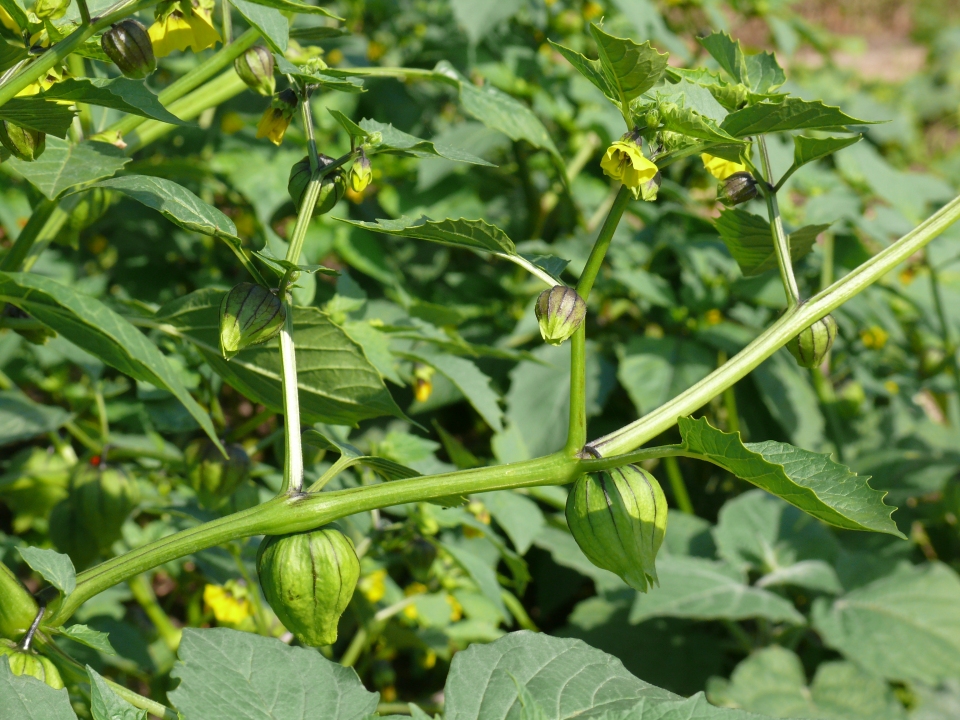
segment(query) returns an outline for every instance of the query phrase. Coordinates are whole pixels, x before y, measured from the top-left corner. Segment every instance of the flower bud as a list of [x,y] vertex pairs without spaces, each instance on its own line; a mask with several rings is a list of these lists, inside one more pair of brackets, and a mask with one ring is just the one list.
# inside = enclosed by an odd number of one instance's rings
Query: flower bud
[[[346,183],[342,172],[337,170],[323,178],[320,190],[314,211],[315,216],[323,215],[330,211],[343,196],[346,187]],[[299,213],[303,198],[312,176],[309,157],[306,156],[291,167],[288,183],[288,192]],[[333,159],[323,154],[318,155],[322,167],[331,164]]]
[[0,640],[0,656],[7,656],[12,675],[33,677],[58,690],[65,686],[55,665],[46,657],[31,650],[23,650],[11,641],[7,640]]
[[104,52],[117,66],[125,77],[136,79],[145,78],[156,70],[157,64],[152,43],[145,27],[137,19],[127,18],[114,25],[101,36],[101,47]]
[[559,345],[572,336],[582,323],[586,314],[586,304],[573,288],[561,285],[557,285],[550,289],[543,291],[539,296],[535,307],[535,311],[543,340],[552,345]]
[[43,152],[45,148],[45,133],[21,127],[3,119],[0,123],[0,143],[15,157],[23,161],[31,162],[37,159]]
[[225,502],[239,487],[248,476],[250,469],[250,459],[243,447],[237,443],[225,444],[228,457],[224,458],[220,451],[208,437],[191,443],[184,452],[187,479],[198,496],[201,505],[210,508],[216,508]]
[[340,532],[334,524],[310,532],[280,536],[265,537],[260,546],[257,557],[257,569],[264,595],[279,619],[303,644],[310,646],[324,646],[336,642],[338,621],[351,599],[360,575],[360,565],[352,541]]
[[225,359],[229,359],[246,347],[266,342],[279,333],[286,317],[286,312],[280,299],[269,290],[253,283],[239,283],[224,296],[220,306],[220,341],[221,351]]
[[59,19],[65,15],[70,4],[70,0],[37,0],[33,10],[34,14],[41,20],[47,19],[52,20]]
[[717,192],[718,200],[724,205],[730,207],[744,203],[755,198],[758,193],[756,181],[749,171],[738,171],[718,183]]
[[434,544],[422,537],[416,537],[404,548],[403,559],[414,580],[421,582],[427,582],[430,578],[433,565],[437,557],[437,549]]
[[667,503],[661,488],[654,477],[637,466],[629,465],[623,467],[581,477],[575,484],[567,499],[565,515],[571,532],[582,551],[594,565],[618,574],[630,587],[645,593],[651,585],[658,584],[655,559],[665,534],[667,519]]
[[657,200],[658,192],[662,183],[662,173],[658,171],[654,177],[640,186],[640,195],[643,200],[649,202]]
[[653,108],[646,113],[644,120],[647,129],[654,130],[659,128],[661,121],[660,114],[657,109]]
[[275,63],[273,55],[267,47],[257,45],[248,49],[234,61],[234,66],[237,73],[247,86],[263,96],[272,96],[275,90],[274,67]]
[[349,172],[349,180],[351,189],[356,193],[362,193],[370,183],[372,179],[372,173],[370,161],[362,151],[359,156],[352,166]]
[[266,137],[276,145],[280,145],[287,129],[291,122],[299,103],[296,93],[291,89],[287,88],[277,95],[264,113],[258,125],[256,137],[261,138]]
[[807,368],[814,368],[821,364],[831,348],[838,330],[836,322],[830,314],[813,323],[793,339],[787,343],[787,348],[797,361],[800,366]]

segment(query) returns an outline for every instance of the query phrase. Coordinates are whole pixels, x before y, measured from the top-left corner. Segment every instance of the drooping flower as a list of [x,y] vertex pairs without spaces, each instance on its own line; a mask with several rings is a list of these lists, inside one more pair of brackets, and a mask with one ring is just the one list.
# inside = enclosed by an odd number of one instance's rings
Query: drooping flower
[[611,144],[601,161],[601,167],[606,175],[621,182],[632,191],[635,197],[640,198],[642,186],[652,180],[658,174],[658,168],[654,163],[644,156],[640,144],[630,134]]
[[717,179],[721,181],[738,172],[743,172],[747,169],[744,164],[727,160],[723,158],[704,153],[702,153],[701,158],[707,171]]
[[165,7],[161,5],[158,9],[155,22],[148,31],[156,57],[164,57],[177,50],[182,51],[190,47],[194,53],[213,46],[222,39],[213,25],[211,8],[207,8],[202,5],[195,6],[188,4],[184,9],[184,3],[176,3]]
[[288,88],[277,95],[261,117],[256,134],[257,138],[267,138],[276,145],[280,145],[289,126],[298,105],[298,101],[294,92]]

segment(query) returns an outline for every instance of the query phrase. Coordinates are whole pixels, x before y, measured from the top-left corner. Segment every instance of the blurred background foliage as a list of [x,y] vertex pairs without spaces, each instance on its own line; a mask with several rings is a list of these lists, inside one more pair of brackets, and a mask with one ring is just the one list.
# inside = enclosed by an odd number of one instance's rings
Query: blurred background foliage
[[[465,112],[451,86],[417,79],[366,78],[364,94],[321,92],[313,95],[320,151],[334,157],[349,149],[349,138],[328,110],[390,123],[409,133],[468,150],[493,166],[460,165],[448,160],[376,156],[373,184],[310,225],[305,260],[336,268],[340,276],[303,275],[297,302],[323,309],[368,356],[407,418],[381,418],[324,432],[424,473],[525,459],[556,450],[565,439],[568,352],[541,343],[532,307],[541,284],[507,262],[446,247],[375,233],[337,221],[413,217],[484,219],[503,228],[524,253],[562,257],[576,278],[616,191],[598,168],[603,149],[623,132],[620,114],[546,42],[550,39],[594,57],[589,21],[618,36],[651,41],[679,65],[712,64],[694,38],[724,29],[753,50],[774,49],[794,95],[841,105],[850,116],[888,121],[862,128],[867,139],[795,174],[779,197],[787,227],[831,223],[796,269],[804,297],[814,293],[911,229],[960,187],[960,7],[948,0],[852,0],[844,2],[769,0],[497,0],[339,0],[344,32],[316,32],[326,19],[299,16],[287,55],[320,55],[331,68],[398,66],[429,69],[446,60],[478,87],[486,83],[527,104],[548,130],[559,155],[485,127]],[[715,425],[754,441],[779,440],[835,455],[885,492],[907,541],[835,531],[710,465],[684,460],[648,464],[672,502],[659,590],[642,597],[585,560],[564,526],[562,487],[491,493],[450,509],[422,503],[351,517],[342,522],[363,554],[360,587],[327,656],[353,666],[385,702],[410,701],[435,709],[452,652],[521,627],[584,640],[615,655],[641,679],[685,695],[706,688],[712,702],[780,717],[952,719],[960,715],[960,401],[956,346],[960,328],[960,227],[834,313],[841,328],[827,368],[805,371],[782,350],[701,412]],[[178,401],[164,391],[125,378],[61,337],[40,337],[0,330],[0,552],[33,589],[37,582],[14,549],[23,544],[51,546],[49,518],[77,464],[121,464],[140,487],[140,502],[106,556],[269,498],[279,489],[284,444],[279,419],[224,382],[190,343],[151,329],[186,385],[253,460],[252,475],[221,508],[203,508],[184,477],[183,449],[202,434]],[[696,382],[754,338],[786,306],[778,274],[744,277],[710,221],[718,215],[715,182],[692,157],[666,168],[658,202],[630,204],[590,301],[587,335],[590,438],[618,428]],[[74,619],[109,634],[116,656],[64,642],[74,656],[145,694],[165,695],[181,626],[223,625],[288,638],[254,582],[255,538],[172,562],[89,601]],[[84,202],[32,268],[140,317],[201,287],[229,288],[247,277],[230,252],[211,238],[182,230],[128,198]],[[253,136],[267,100],[248,91],[135,154],[126,171],[175,179],[230,216],[246,244],[281,254],[296,215],[285,188],[289,167],[306,153],[302,128],[294,122],[281,148]],[[0,248],[10,248],[41,196],[6,164],[0,165]],[[161,61],[156,86],[191,68],[202,56],[178,53]],[[790,137],[769,145],[779,175],[793,161]],[[380,481],[369,469],[342,473],[330,489]],[[332,463],[322,450],[308,447],[308,478],[318,478]],[[90,108],[93,127],[109,126],[115,111]],[[559,157],[572,178],[567,188],[556,171]],[[675,429],[657,441],[676,442]]]

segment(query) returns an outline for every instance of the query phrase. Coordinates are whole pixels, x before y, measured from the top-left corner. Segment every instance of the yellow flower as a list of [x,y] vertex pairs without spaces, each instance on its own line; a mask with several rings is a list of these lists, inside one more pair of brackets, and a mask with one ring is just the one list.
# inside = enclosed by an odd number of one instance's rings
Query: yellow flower
[[384,597],[386,590],[386,586],[385,582],[387,571],[383,569],[379,569],[362,578],[358,584],[359,588],[369,602],[376,603]]
[[14,20],[3,7],[0,7],[0,24],[19,35],[20,29]]
[[426,669],[432,669],[436,664],[437,656],[435,651],[431,649],[428,649],[425,654],[422,660],[422,666]]
[[883,383],[883,387],[892,395],[895,395],[899,393],[899,384],[892,380],[888,380]]
[[708,325],[715,325],[721,322],[723,318],[722,312],[718,309],[710,309],[706,314],[705,318]]
[[415,363],[413,371],[414,381],[413,391],[416,401],[421,402],[427,401],[431,395],[433,390],[432,377],[435,371],[433,367],[419,363]]
[[451,607],[451,611],[450,618],[451,622],[456,622],[463,618],[463,608],[456,598],[448,594],[446,596],[446,600]]
[[226,135],[234,134],[242,129],[245,124],[242,117],[237,112],[230,112],[225,113],[221,121],[221,129]]
[[641,147],[631,140],[618,140],[611,144],[601,161],[601,167],[606,175],[621,182],[633,191],[635,197],[640,197],[641,186],[653,180],[658,172],[657,166],[643,155]]
[[865,347],[873,349],[882,349],[886,344],[889,334],[879,326],[875,325],[860,332],[861,339]]
[[178,11],[171,12],[164,18],[155,22],[148,31],[156,57],[164,57],[176,50],[182,51],[191,48],[195,53],[214,45],[221,38],[213,25],[210,11],[195,7],[189,17]]
[[286,130],[291,123],[292,117],[286,116],[282,109],[271,107],[265,111],[258,125],[256,137],[261,138],[265,137],[278,146],[282,143]]
[[414,621],[418,618],[418,611],[414,603],[410,603],[410,604],[403,608],[403,615],[408,619]]
[[701,158],[707,171],[717,179],[722,181],[737,172],[741,172],[746,170],[745,164],[734,162],[718,157],[703,153]]
[[205,605],[212,610],[218,623],[236,625],[253,615],[253,609],[249,599],[235,596],[227,587],[209,584],[204,587],[203,597]]

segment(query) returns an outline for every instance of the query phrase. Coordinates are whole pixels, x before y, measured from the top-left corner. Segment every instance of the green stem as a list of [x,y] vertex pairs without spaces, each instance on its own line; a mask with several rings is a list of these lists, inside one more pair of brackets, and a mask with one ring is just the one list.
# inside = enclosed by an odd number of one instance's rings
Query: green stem
[[[735,386],[731,385],[723,391],[723,398],[724,406],[726,411],[727,431],[740,433],[740,423],[735,392]],[[727,361],[727,355],[725,351],[721,350],[718,354],[718,367],[722,367]]]
[[347,648],[340,660],[340,664],[345,667],[353,667],[360,656],[367,641],[367,631],[361,626],[352,639],[350,644]]
[[857,294],[929,243],[960,217],[960,197],[957,197],[909,233],[803,304],[787,312],[757,338],[727,363],[687,390],[647,415],[623,428],[589,443],[588,447],[600,455],[616,455],[632,451],[674,425],[679,417],[691,414],[746,375],[801,331]]
[[[159,101],[165,106],[180,99],[214,77],[232,64],[234,60],[254,44],[261,36],[260,31],[252,27],[232,42],[224,46],[218,51],[160,92],[158,96]],[[110,137],[122,137],[149,120],[139,116],[129,115],[103,131],[102,135]],[[178,113],[173,113],[184,119]]]
[[771,234],[781,276],[788,302],[788,310],[794,308],[799,304],[800,296],[793,269],[788,238],[784,230],[777,198],[777,193],[772,181],[772,170],[764,137],[760,136],[757,140],[765,183],[759,183],[766,201],[771,228]]
[[930,274],[931,290],[944,344],[944,350],[949,362],[953,377],[955,392],[948,397],[948,414],[951,426],[960,427],[960,365],[957,358],[957,347],[946,314],[941,294],[938,271],[927,261],[927,267]]
[[7,272],[15,272],[21,270],[34,249],[35,244],[44,237],[56,234],[68,217],[67,213],[60,209],[58,200],[43,199],[36,207],[26,225],[21,231],[13,245],[0,262],[0,271]]
[[632,197],[632,192],[625,186],[621,186],[603,224],[583,270],[576,288],[577,292],[586,302],[601,268],[607,250],[624,211]]
[[294,329],[293,306],[286,299],[283,303],[286,314],[285,322],[280,334],[281,378],[283,397],[285,450],[282,493],[298,494],[302,492],[303,482],[303,462],[296,362],[293,334]]
[[676,456],[669,456],[664,458],[664,464],[675,500],[679,509],[683,512],[691,515],[695,514]]
[[60,63],[99,31],[126,17],[155,4],[159,0],[136,0],[132,2],[121,2],[108,9],[105,14],[90,22],[85,23],[64,39],[47,49],[38,59],[24,67],[0,86],[0,107],[48,72],[52,68]]
[[571,337],[570,400],[568,428],[568,434],[565,449],[568,453],[572,454],[581,450],[586,442],[587,438],[586,409],[586,357],[585,320]]

